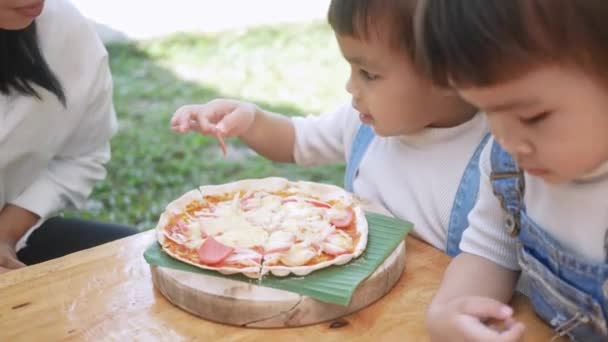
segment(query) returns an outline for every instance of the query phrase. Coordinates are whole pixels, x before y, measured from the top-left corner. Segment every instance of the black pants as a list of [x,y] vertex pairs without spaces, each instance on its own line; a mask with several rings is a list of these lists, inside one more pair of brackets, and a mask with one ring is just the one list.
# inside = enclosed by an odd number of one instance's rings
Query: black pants
[[26,247],[21,249],[17,254],[18,259],[27,265],[31,265],[69,254],[78,251],[99,245],[137,233],[135,229],[121,225],[97,222],[70,218],[54,217],[46,221],[29,236]]

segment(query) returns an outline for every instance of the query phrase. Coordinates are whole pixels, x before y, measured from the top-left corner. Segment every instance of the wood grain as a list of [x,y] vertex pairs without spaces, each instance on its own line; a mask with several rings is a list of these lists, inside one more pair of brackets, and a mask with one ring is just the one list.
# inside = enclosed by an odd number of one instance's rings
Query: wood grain
[[[171,304],[153,287],[150,270],[142,256],[145,249],[154,239],[153,232],[146,232],[85,251],[37,265],[0,275],[0,341],[208,341],[428,341],[424,324],[424,312],[440,282],[442,273],[450,260],[443,253],[414,238],[408,237],[406,245],[406,271],[391,291],[381,299],[364,309],[338,320],[299,328],[255,329],[224,325],[201,319]],[[536,317],[525,299],[518,296],[514,302],[516,317],[527,324],[527,341],[548,341],[552,335],[551,330]]]
[[350,305],[344,306],[322,302],[290,292],[266,287],[258,286],[234,280],[155,266],[151,267],[152,278],[157,289],[172,303],[200,317],[222,323],[247,327],[268,328],[304,326],[339,318],[363,308],[376,301],[389,291],[400,278],[405,266],[405,245],[403,241],[378,269],[368,278],[361,283],[353,295]]

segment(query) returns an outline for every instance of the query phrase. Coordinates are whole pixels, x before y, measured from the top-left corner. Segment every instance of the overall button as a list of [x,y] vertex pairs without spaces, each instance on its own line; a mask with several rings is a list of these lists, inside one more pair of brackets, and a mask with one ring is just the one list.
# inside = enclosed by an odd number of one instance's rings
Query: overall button
[[518,235],[519,231],[519,221],[515,215],[511,213],[508,213],[506,218],[505,220],[505,224],[507,231],[510,235],[514,237]]

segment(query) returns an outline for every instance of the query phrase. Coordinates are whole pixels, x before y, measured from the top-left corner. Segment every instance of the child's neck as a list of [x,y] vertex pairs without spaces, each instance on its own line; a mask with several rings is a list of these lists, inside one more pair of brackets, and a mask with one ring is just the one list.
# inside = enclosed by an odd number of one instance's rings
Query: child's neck
[[478,109],[470,105],[458,100],[460,102],[450,106],[446,106],[438,110],[435,115],[435,119],[426,127],[431,128],[446,128],[458,126],[470,120],[478,113]]

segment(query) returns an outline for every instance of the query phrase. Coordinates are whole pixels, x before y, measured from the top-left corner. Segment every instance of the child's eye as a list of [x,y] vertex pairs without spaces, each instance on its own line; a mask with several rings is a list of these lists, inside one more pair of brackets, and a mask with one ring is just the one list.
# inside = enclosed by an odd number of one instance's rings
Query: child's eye
[[364,79],[368,81],[372,81],[378,79],[379,76],[374,74],[372,74],[365,70],[360,70],[359,72],[360,74],[363,78]]
[[530,117],[523,118],[521,119],[524,124],[528,124],[531,125],[536,124],[542,121],[547,118],[550,114],[550,113],[548,110],[537,115]]

